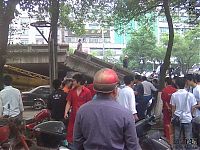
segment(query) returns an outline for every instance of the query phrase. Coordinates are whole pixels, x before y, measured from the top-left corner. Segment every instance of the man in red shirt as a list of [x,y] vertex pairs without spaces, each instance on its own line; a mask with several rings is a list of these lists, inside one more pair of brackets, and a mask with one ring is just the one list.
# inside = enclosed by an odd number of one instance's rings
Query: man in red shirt
[[91,100],[92,98],[90,90],[84,86],[85,82],[84,75],[82,74],[76,74],[72,77],[73,81],[73,86],[74,88],[69,91],[67,98],[67,102],[65,110],[64,118],[66,118],[68,113],[71,107],[71,110],[70,115],[69,122],[67,130],[67,140],[69,144],[69,146],[72,146],[73,142],[73,132],[75,120],[76,114],[81,105],[82,105],[87,102]]
[[90,90],[92,97],[93,98],[96,93],[95,89],[94,91],[94,86],[92,82],[90,85],[89,83],[86,87]]
[[164,131],[164,135],[170,142],[169,127],[169,126],[171,122],[171,116],[172,118],[171,113],[172,115],[170,103],[171,96],[175,91],[176,93],[176,89],[172,86],[173,82],[172,84],[172,79],[168,77],[166,77],[165,80],[165,85],[166,85],[164,89],[162,91],[161,98],[163,102],[163,119]]

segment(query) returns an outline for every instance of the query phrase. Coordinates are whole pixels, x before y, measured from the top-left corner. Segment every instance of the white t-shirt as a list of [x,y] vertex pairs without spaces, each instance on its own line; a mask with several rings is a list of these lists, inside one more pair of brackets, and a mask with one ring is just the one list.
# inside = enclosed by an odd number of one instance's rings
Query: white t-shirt
[[[197,103],[195,98],[193,94],[189,92],[188,92],[184,89],[179,89],[177,92],[173,93],[171,97],[170,104],[176,107],[176,109],[174,113],[176,115],[180,117],[181,119],[181,123],[190,123],[192,119],[192,113],[191,115],[192,110],[192,106],[196,105]],[[187,94],[188,93],[187,101],[185,102]]]
[[0,99],[0,118],[3,114],[3,110],[2,101]]
[[144,92],[144,96],[150,96],[152,92],[153,89],[153,91],[157,91],[157,90],[152,83],[147,81],[143,81],[142,84],[143,84]]
[[[194,88],[193,89],[192,91],[194,96],[195,97],[197,102],[200,102],[200,85],[198,85]],[[200,116],[200,110],[198,109],[196,109],[195,116]]]
[[137,113],[136,109],[136,105],[134,92],[132,88],[128,86],[123,87],[125,88],[119,90],[119,94],[117,100],[118,103],[128,109],[133,113],[131,114],[135,114]]
[[200,101],[200,85],[198,85],[194,88],[193,89],[193,93],[195,97],[198,102]]
[[[0,100],[2,104],[3,108],[3,115],[9,115],[10,117],[14,117],[20,114],[20,112],[23,112],[24,111],[21,95],[20,91],[18,89],[14,88],[11,86],[7,86],[1,91],[0,92]],[[10,109],[9,107],[10,104]]]

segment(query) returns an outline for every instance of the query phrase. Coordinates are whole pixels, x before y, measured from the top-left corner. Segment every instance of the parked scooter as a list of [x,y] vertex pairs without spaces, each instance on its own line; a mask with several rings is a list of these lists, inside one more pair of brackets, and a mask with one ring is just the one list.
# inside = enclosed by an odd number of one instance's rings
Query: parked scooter
[[43,149],[48,148],[54,149],[57,150],[61,149],[64,150],[70,150],[66,147],[60,146],[63,145],[63,141],[65,141],[66,135],[66,129],[64,123],[60,121],[47,121],[35,126],[33,129],[34,134],[37,142],[37,146],[38,146]]
[[154,116],[150,116],[137,122],[136,125],[136,129],[140,144],[143,150],[170,150],[172,149],[171,146],[164,137],[162,137],[159,131],[151,131],[151,128],[154,124],[155,126],[155,118]]
[[33,118],[25,119],[26,127],[27,129],[31,130],[37,125],[45,121],[49,121],[51,117],[51,114],[49,110],[47,109],[43,109],[37,113]]

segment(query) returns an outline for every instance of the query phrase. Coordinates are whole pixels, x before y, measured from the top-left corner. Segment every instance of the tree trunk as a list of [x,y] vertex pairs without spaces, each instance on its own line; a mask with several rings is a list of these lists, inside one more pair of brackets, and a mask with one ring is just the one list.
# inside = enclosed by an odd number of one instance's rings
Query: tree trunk
[[0,34],[1,32],[0,37],[0,91],[3,87],[3,69],[6,62],[6,52],[7,48],[8,36],[9,24],[6,24],[3,20],[3,23],[0,18]]
[[178,60],[178,64],[180,67],[180,72],[184,73],[184,64],[181,58],[179,59]]
[[52,88],[52,81],[57,78],[58,78],[58,74],[57,57],[57,48],[58,44],[57,40],[58,42],[57,35],[58,27],[59,11],[59,0],[51,0],[51,12],[50,10],[51,14],[51,37],[49,42],[50,46],[50,57],[49,61],[50,67],[50,84]]
[[140,60],[143,62],[139,65],[141,65],[140,69],[141,75],[144,71],[145,63],[145,60],[144,59]]
[[7,46],[8,41],[9,25],[11,21],[14,17],[14,11],[16,6],[19,1],[18,0],[12,1],[8,1],[6,6],[3,0],[1,0],[0,3],[0,90],[2,89],[3,85],[2,79],[3,75],[3,69],[6,62]]
[[[170,64],[170,60],[173,44],[174,37],[174,33],[173,24],[170,12],[169,4],[169,0],[163,0],[163,4],[166,18],[168,23],[169,31],[169,37],[167,49],[164,60],[164,62],[161,67],[160,76],[160,88],[159,90],[161,91],[164,87],[164,83],[167,69],[168,69]],[[156,117],[160,117],[162,112],[162,106],[161,93],[162,92],[158,92],[157,102],[154,110],[154,113]]]
[[173,45],[174,37],[174,32],[172,18],[170,13],[169,0],[163,0],[163,3],[165,14],[167,21],[169,29],[169,37],[167,49],[164,60],[164,63],[162,64],[160,76],[160,92],[164,87],[164,81],[166,74],[166,72],[169,67],[170,63],[170,59]]

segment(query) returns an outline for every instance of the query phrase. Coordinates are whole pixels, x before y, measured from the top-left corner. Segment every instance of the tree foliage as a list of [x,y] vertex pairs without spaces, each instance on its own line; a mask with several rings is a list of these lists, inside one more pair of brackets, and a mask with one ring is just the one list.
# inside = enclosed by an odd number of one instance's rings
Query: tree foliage
[[[6,63],[6,57],[8,40],[9,32],[9,26],[11,22],[19,12],[17,12],[16,7],[18,4],[22,10],[25,10],[31,14],[31,12],[35,15],[41,16],[45,14],[50,14],[49,18],[53,18],[55,19],[51,19],[52,23],[52,27],[56,25],[57,25],[58,15],[59,11],[59,7],[56,2],[64,4],[62,5],[61,6],[62,10],[66,12],[66,16],[61,10],[61,18],[66,18],[66,20],[61,22],[65,25],[72,28],[74,30],[75,30],[84,23],[84,20],[89,19],[90,19],[90,16],[94,16],[93,19],[98,20],[96,19],[102,18],[105,16],[103,15],[97,15],[100,17],[98,17],[94,15],[94,12],[101,14],[101,10],[103,7],[105,11],[106,10],[110,9],[111,5],[107,5],[107,2],[106,2],[102,0],[102,2],[98,4],[98,2],[89,0],[82,0],[78,1],[70,0],[1,0],[0,3],[0,55],[0,87],[2,86],[2,82],[1,82],[4,64]],[[52,28],[52,36],[56,36],[57,35],[56,28]],[[69,18],[73,18],[73,21],[69,22]],[[75,23],[79,23],[78,25]],[[53,7],[56,6],[56,8]],[[65,7],[63,6],[66,5]]]
[[[123,29],[123,26],[127,24],[132,20],[136,20],[140,19],[141,16],[143,16],[148,13],[155,13],[155,15],[159,15],[162,13],[164,13],[163,2],[165,0],[151,0],[147,1],[141,0],[133,0],[135,1],[129,0],[124,1],[122,0],[116,0],[115,5],[115,6],[112,18],[113,22],[117,27],[118,25],[118,29]],[[195,0],[174,0],[169,2],[169,5],[172,12],[176,12],[182,10],[183,10],[189,13],[187,14],[190,15],[190,20],[186,21],[189,23],[198,23],[199,21],[200,11],[198,8],[200,4],[199,5],[199,1]]]
[[[118,26],[118,29],[123,29],[124,26],[128,24],[131,20],[135,19],[136,20],[142,16],[143,16],[148,13],[152,13],[152,12],[157,16],[161,13],[163,12],[165,14],[169,29],[169,38],[168,43],[166,48],[166,52],[161,70],[160,83],[160,88],[161,90],[164,86],[164,80],[166,73],[167,70],[170,64],[170,60],[173,44],[174,34],[173,23],[171,15],[171,11],[175,10],[175,11],[180,8],[186,10],[190,16],[190,22],[197,23],[198,21],[199,15],[199,11],[196,6],[197,5],[197,1],[191,0],[181,0],[183,1],[177,0],[172,0],[174,1],[166,0],[149,0],[151,1],[135,0],[136,1],[128,0],[125,1],[121,0],[117,0],[117,2],[114,9],[114,16],[112,16],[113,20],[114,20],[114,24]],[[193,20],[191,19],[196,18]]]
[[[181,71],[185,74],[191,68],[193,64],[198,63],[199,63],[199,59],[200,39],[199,40],[200,34],[200,26],[198,26],[194,28],[183,34],[184,35],[179,34],[175,34],[174,43],[172,54],[172,55],[175,59],[181,69]],[[167,35],[163,35],[162,40],[162,48],[166,47],[168,39],[167,40]]]
[[145,68],[147,61],[153,61],[154,58],[156,54],[155,55],[156,49],[156,38],[153,32],[153,23],[148,21],[148,20],[149,19],[145,18],[138,22],[139,26],[139,28],[132,33],[131,36],[131,40],[128,42],[127,47],[128,48],[124,49],[124,53],[129,56],[129,67],[134,68],[140,68],[140,72],[143,72]]

